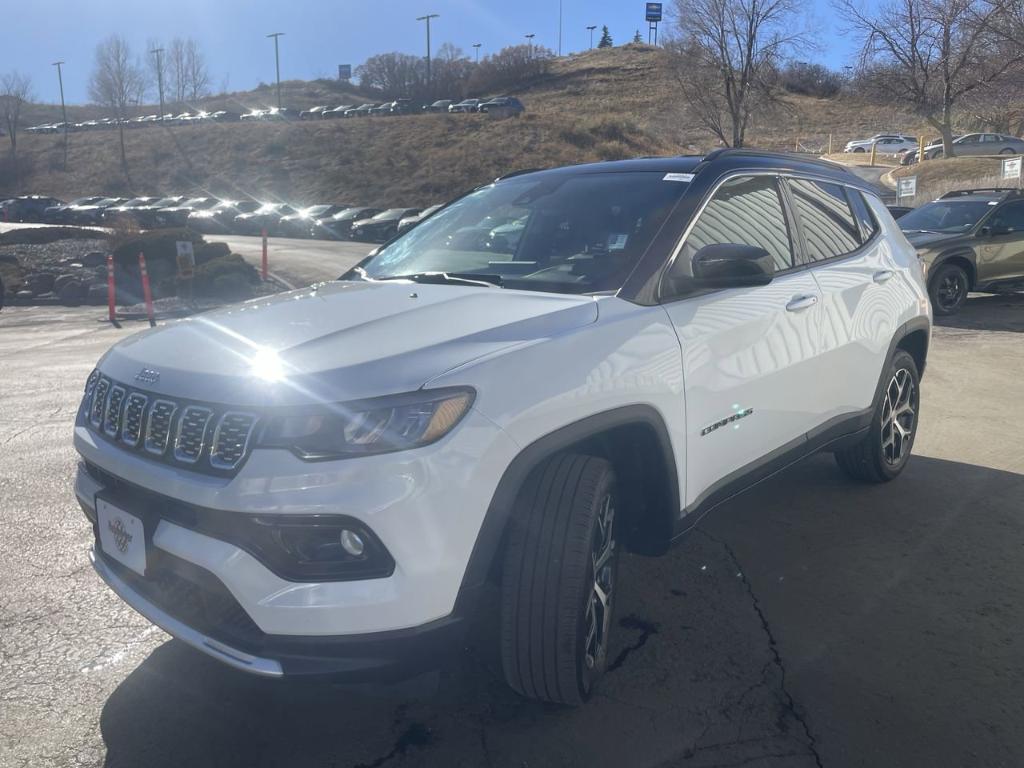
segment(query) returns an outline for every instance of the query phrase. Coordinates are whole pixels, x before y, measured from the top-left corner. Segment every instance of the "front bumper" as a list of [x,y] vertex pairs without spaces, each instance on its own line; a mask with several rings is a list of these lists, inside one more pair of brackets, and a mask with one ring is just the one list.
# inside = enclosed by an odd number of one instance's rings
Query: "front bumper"
[[[94,521],[97,494],[145,522],[147,542],[147,579],[99,554],[97,571],[123,599],[152,621],[192,645],[242,669],[270,675],[275,668],[258,660],[276,661],[285,674],[319,672],[391,677],[410,665],[405,657],[432,659],[438,644],[452,647],[454,629],[464,622],[455,609],[474,603],[463,582],[480,527],[499,478],[517,451],[511,438],[473,410],[454,433],[438,443],[411,451],[337,462],[304,463],[285,450],[256,449],[235,478],[212,478],[160,464],[109,444],[81,425],[75,429],[75,446],[89,465],[79,465],[75,493],[87,516]],[[183,508],[207,514],[348,515],[367,525],[396,561],[392,574],[386,577],[344,581],[307,582],[284,579],[248,551],[190,526],[177,511]],[[155,574],[203,586],[203,606],[216,597],[212,617],[172,610],[165,598],[182,590],[159,594],[151,589],[149,563],[156,565]]]

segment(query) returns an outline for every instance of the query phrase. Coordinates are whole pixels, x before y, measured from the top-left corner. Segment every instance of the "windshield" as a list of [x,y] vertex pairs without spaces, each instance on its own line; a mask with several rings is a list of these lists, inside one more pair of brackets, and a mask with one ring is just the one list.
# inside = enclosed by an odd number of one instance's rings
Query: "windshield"
[[904,232],[923,231],[939,233],[959,233],[968,231],[976,225],[992,207],[993,203],[986,201],[959,201],[936,201],[920,207],[901,217],[897,222]]
[[564,175],[528,175],[503,181],[478,190],[450,204],[379,251],[361,267],[356,276],[375,279],[443,272],[467,276],[480,275],[501,286],[543,291],[574,293],[616,290],[635,265],[688,185],[674,181],[665,181],[661,171]]

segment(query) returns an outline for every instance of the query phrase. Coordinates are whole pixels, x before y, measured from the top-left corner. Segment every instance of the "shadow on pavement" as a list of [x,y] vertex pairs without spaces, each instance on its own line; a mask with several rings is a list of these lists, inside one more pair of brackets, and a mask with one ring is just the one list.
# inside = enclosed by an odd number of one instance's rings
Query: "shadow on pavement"
[[784,766],[1022,764],[1020,685],[1024,680],[1024,598],[1020,554],[1024,540],[1024,476],[917,456],[900,479],[882,488],[848,484],[828,456],[818,456],[721,507],[663,559],[626,558],[620,573],[619,629],[610,672],[587,707],[571,710],[524,701],[503,686],[486,627],[473,634],[473,649],[443,679],[435,695],[416,699],[370,697],[322,683],[283,683],[246,677],[173,641],[158,648],[111,694],[100,716],[108,766],[324,766],[382,768],[396,765],[479,766]]
[[943,317],[934,317],[935,326],[968,330],[1024,332],[1024,292],[1011,294],[993,294],[971,295],[957,314]]

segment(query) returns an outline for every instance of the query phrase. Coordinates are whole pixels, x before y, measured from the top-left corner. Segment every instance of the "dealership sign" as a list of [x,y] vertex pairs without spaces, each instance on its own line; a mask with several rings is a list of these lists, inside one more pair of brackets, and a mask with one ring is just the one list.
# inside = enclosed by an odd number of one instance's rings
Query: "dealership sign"
[[899,199],[906,197],[912,197],[916,196],[916,176],[910,176],[898,180],[897,195]]
[[179,276],[184,279],[188,279],[192,278],[194,274],[195,262],[193,243],[189,241],[176,241],[176,258]]
[[662,19],[662,3],[647,2],[646,5],[646,20],[649,22],[660,22]]
[[352,76],[352,66],[349,64],[338,64],[338,80],[350,80]]
[[1022,175],[1022,156],[1002,160],[1002,179],[1007,180],[1020,179]]

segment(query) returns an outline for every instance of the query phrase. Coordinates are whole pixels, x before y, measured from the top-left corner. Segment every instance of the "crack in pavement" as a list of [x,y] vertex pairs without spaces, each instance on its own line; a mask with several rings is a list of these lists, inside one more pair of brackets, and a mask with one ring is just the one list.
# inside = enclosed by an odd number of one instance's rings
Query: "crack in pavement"
[[433,735],[430,729],[421,723],[413,722],[397,738],[390,752],[369,763],[360,763],[354,768],[378,768],[394,758],[403,756],[411,747],[428,745],[433,739]]
[[801,726],[808,741],[808,747],[818,768],[825,768],[817,748],[817,741],[803,715],[799,712],[797,703],[786,686],[786,669],[778,649],[776,639],[751,584],[741,566],[736,554],[729,544],[707,532],[702,528],[697,528],[697,531],[722,548],[730,559],[750,599],[754,611],[769,642],[769,648],[772,659],[771,663],[777,667],[781,676],[779,689],[784,699],[785,708]]
[[659,630],[658,625],[631,614],[619,620],[619,626],[625,629],[638,629],[642,632],[635,643],[622,649],[614,660],[608,666],[605,672],[610,673],[621,667],[631,653],[638,650],[644,646],[652,635],[657,634]]

